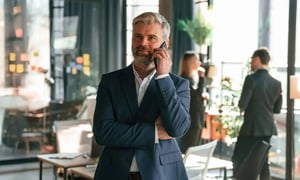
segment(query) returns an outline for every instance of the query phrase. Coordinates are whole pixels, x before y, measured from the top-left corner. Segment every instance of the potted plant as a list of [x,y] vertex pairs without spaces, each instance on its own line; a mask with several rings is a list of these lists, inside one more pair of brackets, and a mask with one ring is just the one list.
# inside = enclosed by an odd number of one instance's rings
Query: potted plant
[[220,124],[219,130],[224,129],[226,130],[226,138],[228,144],[230,144],[235,141],[239,133],[240,128],[242,124],[242,116],[240,115],[240,111],[238,107],[238,101],[240,93],[240,91],[232,88],[231,79],[228,77],[224,77],[221,81],[222,93],[220,94],[222,94],[220,98],[222,98],[221,103],[218,108],[219,114],[220,115],[216,116],[215,121],[220,122],[221,126]]
[[196,16],[195,16],[191,19],[179,19],[176,23],[176,27],[180,30],[186,32],[188,35],[200,48],[201,50],[201,46],[206,45],[206,46],[211,44],[212,31],[213,27],[212,26],[207,20],[200,10],[199,10]]

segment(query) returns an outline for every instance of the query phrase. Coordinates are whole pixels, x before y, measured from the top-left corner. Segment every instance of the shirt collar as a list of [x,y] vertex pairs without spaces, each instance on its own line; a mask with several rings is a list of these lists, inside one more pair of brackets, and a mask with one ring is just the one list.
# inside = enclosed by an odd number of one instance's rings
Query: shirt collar
[[[140,82],[143,81],[140,77],[135,68],[134,64],[132,64],[132,66],[135,78],[137,80]],[[152,79],[152,78],[156,72],[156,69],[154,69],[149,75],[144,78],[145,79],[147,79],[147,81]]]

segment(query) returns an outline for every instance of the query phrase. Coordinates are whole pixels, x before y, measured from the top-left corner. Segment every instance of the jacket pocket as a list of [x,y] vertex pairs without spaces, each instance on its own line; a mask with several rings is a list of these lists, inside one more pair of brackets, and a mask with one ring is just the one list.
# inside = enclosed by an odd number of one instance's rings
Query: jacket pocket
[[179,161],[183,161],[182,156],[180,152],[170,152],[172,153],[164,154],[160,155],[160,162],[163,166],[164,165],[172,163],[175,163]]

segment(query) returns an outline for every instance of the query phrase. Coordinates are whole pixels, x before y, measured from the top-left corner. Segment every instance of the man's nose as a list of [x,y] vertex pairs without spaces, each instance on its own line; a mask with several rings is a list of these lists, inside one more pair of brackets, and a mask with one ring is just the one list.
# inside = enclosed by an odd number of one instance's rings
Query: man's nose
[[142,46],[146,46],[150,43],[149,42],[146,38],[142,38],[144,39],[141,39],[141,44]]

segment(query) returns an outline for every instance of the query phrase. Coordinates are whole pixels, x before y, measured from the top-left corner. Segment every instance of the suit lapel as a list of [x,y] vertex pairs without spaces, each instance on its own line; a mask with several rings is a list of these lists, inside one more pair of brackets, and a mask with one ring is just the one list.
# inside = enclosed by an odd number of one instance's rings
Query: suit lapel
[[120,82],[122,87],[121,91],[123,91],[128,104],[128,106],[132,114],[136,114],[138,107],[137,97],[136,90],[135,80],[132,68],[132,65],[131,65],[122,73],[120,75],[121,82]]
[[[151,120],[149,121],[156,119],[159,113],[158,101],[156,100],[160,98],[157,97],[158,94],[159,96],[158,89],[155,82],[155,78],[153,77],[146,91],[142,101],[139,108],[138,115],[143,115],[143,117],[147,117],[146,121],[147,120]],[[144,120],[146,119],[144,118],[143,118]],[[138,119],[140,119],[139,117]]]
[[[157,102],[158,97],[155,96],[159,95],[158,90],[158,89],[155,82],[155,78],[153,77],[146,91],[142,101],[139,108],[138,105],[136,90],[135,79],[132,67],[132,65],[130,65],[120,75],[120,81],[124,95],[128,104],[128,106],[133,116],[137,115],[136,118],[137,120],[142,119],[146,121],[152,121],[156,119],[158,117],[159,113],[158,100]],[[140,115],[143,115],[143,118],[139,118]]]

